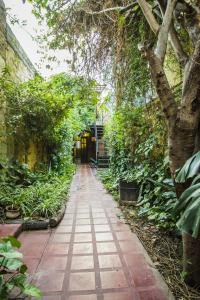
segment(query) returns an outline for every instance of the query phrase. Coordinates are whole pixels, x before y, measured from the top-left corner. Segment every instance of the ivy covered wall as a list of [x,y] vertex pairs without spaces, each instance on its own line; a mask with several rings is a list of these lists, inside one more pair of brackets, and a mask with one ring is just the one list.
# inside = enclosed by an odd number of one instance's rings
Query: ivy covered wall
[[[16,82],[25,81],[32,78],[35,74],[36,70],[13,33],[6,21],[6,15],[5,6],[3,0],[0,0],[0,76],[5,68],[5,66],[9,70],[11,78]],[[11,157],[14,152],[14,148],[12,139],[8,138],[6,134],[5,135],[6,130],[5,123],[5,113],[7,108],[3,99],[2,91],[0,91],[0,160],[5,160]]]

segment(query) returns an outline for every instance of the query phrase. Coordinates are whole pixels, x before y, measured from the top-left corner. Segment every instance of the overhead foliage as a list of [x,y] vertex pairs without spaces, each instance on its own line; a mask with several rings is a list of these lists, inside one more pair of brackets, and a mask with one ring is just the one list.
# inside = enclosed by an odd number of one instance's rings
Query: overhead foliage
[[[51,49],[68,49],[71,53],[72,57],[71,66],[74,71],[79,72],[85,71],[89,74],[96,74],[100,71],[106,77],[110,77],[110,71],[112,71],[117,89],[116,95],[119,102],[121,102],[123,93],[123,99],[133,101],[135,95],[140,96],[146,94],[150,87],[150,74],[145,60],[141,61],[140,56],[140,52],[137,45],[141,40],[145,40],[151,33],[143,15],[138,6],[128,1],[122,1],[121,6],[116,0],[108,1],[56,1],[30,1],[34,7],[34,13],[41,21],[45,19],[49,29],[48,35],[38,37],[41,41],[45,41]],[[133,72],[137,67],[137,73]],[[100,12],[105,9],[105,13]],[[137,22],[137,26],[133,25]]]
[[65,158],[70,158],[73,140],[74,136],[93,122],[95,118],[95,105],[97,104],[99,95],[96,89],[96,82],[91,80],[87,80],[82,77],[73,77],[63,73],[54,76],[48,80],[44,80],[42,77],[38,76],[27,82],[19,84],[13,82],[9,76],[9,72],[5,72],[0,79],[0,88],[3,93],[1,96],[1,107],[6,107],[6,131],[7,135],[14,137],[16,145],[19,141],[27,150],[30,141],[41,144],[51,163],[55,163]]

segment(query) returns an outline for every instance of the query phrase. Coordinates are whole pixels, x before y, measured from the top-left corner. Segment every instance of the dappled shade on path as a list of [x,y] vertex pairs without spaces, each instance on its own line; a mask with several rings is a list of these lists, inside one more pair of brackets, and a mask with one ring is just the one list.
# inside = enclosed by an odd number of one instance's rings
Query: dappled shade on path
[[44,294],[43,299],[50,300],[160,300],[173,299],[166,285],[155,268],[139,240],[135,234],[131,232],[129,228],[125,223],[116,204],[95,176],[95,171],[86,166],[80,166],[74,178],[71,188],[70,197],[65,215],[59,226],[54,230],[42,231],[25,232],[19,237],[23,244],[22,251],[24,253],[25,261],[29,265],[29,270],[33,275],[33,281],[40,287]]

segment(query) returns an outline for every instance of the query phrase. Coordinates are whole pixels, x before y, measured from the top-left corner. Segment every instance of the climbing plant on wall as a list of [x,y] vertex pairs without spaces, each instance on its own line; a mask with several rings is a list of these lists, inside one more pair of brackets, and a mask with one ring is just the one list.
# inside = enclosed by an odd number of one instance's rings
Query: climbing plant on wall
[[0,87],[3,92],[1,99],[2,104],[6,102],[6,120],[7,134],[13,137],[17,148],[18,143],[23,144],[26,151],[30,142],[39,143],[43,150],[47,160],[53,163],[61,163],[62,159],[69,159],[71,156],[71,152],[74,135],[78,134],[81,130],[85,129],[88,125],[94,121],[95,115],[95,106],[98,100],[98,94],[96,91],[96,82],[91,80],[87,80],[82,77],[74,77],[63,73],[46,80],[39,76],[27,82],[19,84],[14,83],[10,78],[7,71],[0,80]]

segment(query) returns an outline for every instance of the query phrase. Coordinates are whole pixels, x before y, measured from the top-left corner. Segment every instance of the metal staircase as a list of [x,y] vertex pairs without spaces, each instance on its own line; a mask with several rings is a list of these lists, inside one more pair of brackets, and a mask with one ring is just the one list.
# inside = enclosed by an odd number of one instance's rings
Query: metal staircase
[[109,166],[109,157],[107,149],[105,140],[104,139],[104,126],[102,125],[96,125],[96,131],[95,129],[96,135],[96,148],[97,166],[99,168],[108,168]]

